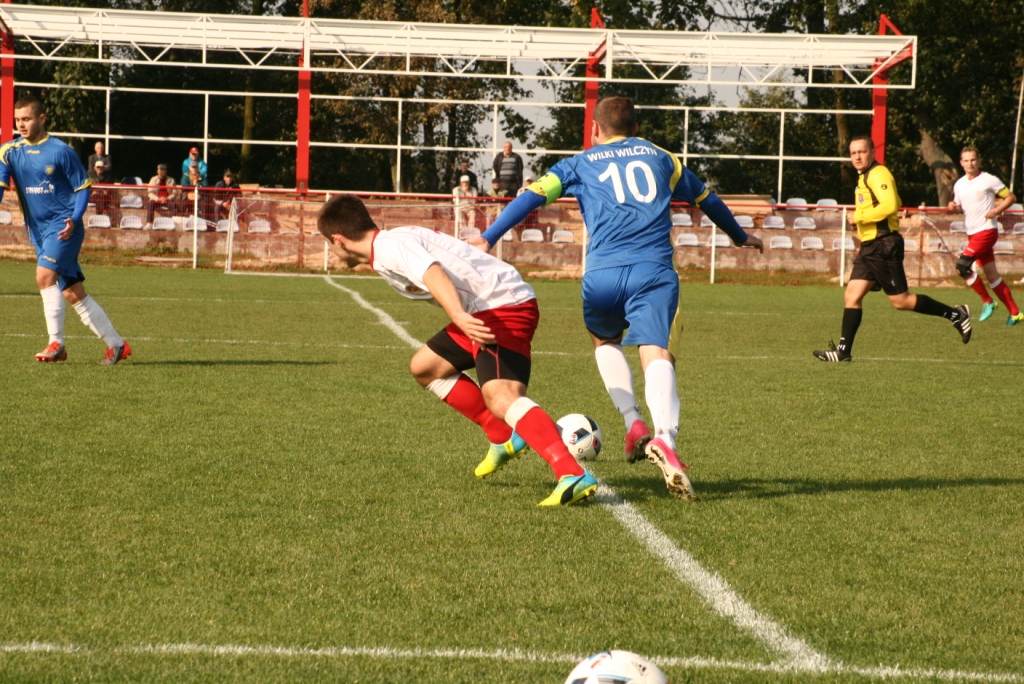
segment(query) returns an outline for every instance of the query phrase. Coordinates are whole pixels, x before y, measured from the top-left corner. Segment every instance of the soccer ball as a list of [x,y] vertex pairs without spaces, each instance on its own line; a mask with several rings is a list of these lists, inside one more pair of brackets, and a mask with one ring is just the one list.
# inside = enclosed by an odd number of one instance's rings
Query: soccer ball
[[592,418],[582,414],[574,413],[559,418],[556,422],[563,442],[574,457],[579,460],[593,460],[597,458],[602,446],[602,437],[600,428]]
[[565,684],[668,684],[668,678],[655,664],[643,657],[631,652],[618,650],[609,650],[592,655],[582,661],[574,668],[565,681]]

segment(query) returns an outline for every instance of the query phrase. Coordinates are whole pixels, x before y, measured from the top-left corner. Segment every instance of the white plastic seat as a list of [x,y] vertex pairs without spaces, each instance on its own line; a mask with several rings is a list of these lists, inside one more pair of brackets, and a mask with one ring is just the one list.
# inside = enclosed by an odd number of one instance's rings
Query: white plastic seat
[[86,228],[111,228],[112,224],[109,216],[104,214],[94,214],[89,216],[86,222]]
[[772,236],[768,242],[769,249],[793,249],[793,243],[790,237],[786,236]]
[[699,226],[702,228],[714,228],[715,225],[711,219],[708,216],[704,215],[701,218]]
[[143,224],[142,217],[137,215],[126,215],[121,217],[119,224],[120,229],[143,229]]
[[818,211],[823,212],[831,212],[838,211],[838,201],[833,198],[821,198],[816,201]]
[[267,234],[271,232],[271,224],[267,219],[257,218],[250,221],[248,227],[248,232],[251,233]]
[[165,231],[173,231],[176,227],[174,219],[168,216],[159,216],[154,218],[152,225],[152,230]]
[[824,245],[821,237],[806,237],[801,239],[800,245],[800,249],[803,250],[817,251],[824,250]]
[[993,247],[993,253],[1001,255],[1012,255],[1014,252],[1014,246],[1012,241],[1008,240],[998,240]]
[[460,230],[459,238],[463,240],[469,240],[467,239],[477,238],[481,236],[481,231],[476,228],[464,228]]
[[692,220],[689,214],[684,212],[674,213],[671,216],[672,226],[691,227],[693,224]]
[[785,205],[788,210],[803,211],[809,210],[808,204],[806,199],[801,197],[791,197],[786,200]]
[[745,215],[736,215],[735,218],[739,226],[744,229],[750,229],[754,228],[753,216]]
[[855,244],[852,237],[847,236],[845,239],[835,238],[832,241],[832,250],[837,251],[843,249],[846,251],[851,251],[855,250]]
[[813,230],[817,227],[814,219],[810,217],[797,217],[794,221],[793,228],[797,230]]
[[143,200],[142,196],[135,193],[127,193],[122,195],[119,202],[120,208],[132,208],[139,209],[143,208]]
[[[713,242],[716,248],[728,248],[733,247],[733,242],[727,235],[717,232],[713,234]],[[709,247],[712,242],[710,239],[709,241]]]
[[574,242],[574,236],[571,231],[562,229],[564,230],[556,230],[552,233],[551,240],[552,243],[566,244],[570,244]]
[[1024,234],[1024,222],[1018,222],[1013,225],[1011,231],[1013,235],[1020,235]]
[[676,247],[699,247],[699,240],[697,235],[693,233],[679,233],[676,237],[674,243]]
[[[230,224],[229,220],[223,219],[216,222],[216,232],[220,232],[224,233],[228,232]],[[239,227],[236,222],[233,226],[233,232],[239,232]]]
[[522,230],[521,239],[522,242],[544,242],[544,234],[540,229],[532,228]]
[[950,222],[949,228],[952,233],[966,233],[966,229],[964,221],[959,220]]
[[205,231],[208,226],[206,220],[195,216],[188,216],[183,225],[183,230],[189,232],[197,230],[200,231]]
[[509,230],[500,238],[504,241],[515,241],[516,237],[515,231]]
[[904,239],[904,249],[905,253],[909,253],[918,252],[920,247],[919,242],[915,239]]
[[785,223],[783,217],[776,215],[769,215],[764,218],[762,225],[764,229],[785,229]]
[[11,212],[6,210],[0,210],[0,225],[9,225],[13,223],[13,218]]

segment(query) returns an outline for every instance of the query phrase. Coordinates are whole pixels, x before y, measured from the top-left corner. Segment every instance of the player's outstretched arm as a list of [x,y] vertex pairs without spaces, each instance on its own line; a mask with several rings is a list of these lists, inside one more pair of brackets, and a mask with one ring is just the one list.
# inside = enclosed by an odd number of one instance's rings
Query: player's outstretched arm
[[452,321],[456,325],[473,341],[482,344],[494,343],[495,338],[490,329],[480,320],[475,318],[464,310],[460,300],[453,284],[440,264],[434,262],[423,275],[423,282],[434,299],[442,308]]
[[707,196],[698,203],[702,211],[721,229],[728,234],[734,243],[739,246],[754,248],[763,253],[763,244],[759,237],[746,233],[739,225],[734,216],[725,203],[713,192],[708,192]]
[[521,194],[506,206],[502,212],[497,218],[485,231],[481,237],[485,240],[488,248],[497,243],[506,232],[522,221],[534,210],[546,204],[547,198],[531,189]]

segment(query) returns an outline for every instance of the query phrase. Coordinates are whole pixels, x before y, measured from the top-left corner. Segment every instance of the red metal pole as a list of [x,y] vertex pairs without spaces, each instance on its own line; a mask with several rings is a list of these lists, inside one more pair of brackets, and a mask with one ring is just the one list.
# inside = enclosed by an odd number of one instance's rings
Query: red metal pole
[[[872,105],[873,111],[871,137],[875,150],[875,159],[881,164],[885,164],[885,153],[887,130],[887,101],[889,80],[886,75],[886,71],[909,57],[904,53],[873,77]],[[879,19],[878,35],[884,35],[888,32],[898,35],[902,35],[901,31],[894,25],[887,15],[883,13]],[[875,69],[881,64],[876,61]]]
[[[15,81],[14,76],[14,68],[15,60],[5,56],[0,56],[0,141],[10,140],[13,136],[14,102]],[[13,36],[7,31],[2,31],[2,41],[0,41],[0,55],[9,55],[14,54]],[[3,4],[9,4],[12,0],[3,0]]]
[[[296,191],[304,195],[308,189],[309,179],[310,123],[311,79],[311,72],[307,69],[301,69],[298,73],[297,141],[296,154]],[[308,6],[308,0],[303,0],[302,7],[303,17],[308,19],[309,15]],[[299,66],[309,66],[303,64],[303,59],[300,54],[299,61]]]
[[[584,100],[583,149],[593,146],[592,133],[593,116],[599,94],[599,82],[595,80],[586,80],[584,86]],[[598,67],[605,52],[605,46],[604,43],[589,55],[586,64],[585,76],[589,79],[597,79],[600,75]],[[591,28],[605,28],[605,24],[597,7],[591,9]]]

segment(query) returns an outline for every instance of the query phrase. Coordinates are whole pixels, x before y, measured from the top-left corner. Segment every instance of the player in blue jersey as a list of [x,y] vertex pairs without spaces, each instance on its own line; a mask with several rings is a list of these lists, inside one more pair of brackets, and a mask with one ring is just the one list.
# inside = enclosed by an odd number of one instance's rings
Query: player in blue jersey
[[84,238],[83,216],[88,202],[91,183],[80,161],[71,148],[59,139],[48,135],[46,129],[47,118],[41,102],[32,96],[17,100],[14,109],[16,126],[21,137],[0,147],[0,200],[12,181],[15,185],[30,240],[37,254],[36,282],[41,294],[49,341],[48,346],[34,357],[41,362],[59,362],[67,359],[64,343],[64,325],[65,301],[71,304],[85,325],[107,344],[103,365],[114,365],[131,354],[130,346],[118,334],[101,306],[86,293],[82,284],[85,278],[78,264],[78,257]]
[[[624,418],[626,458],[633,463],[644,456],[660,468],[669,491],[680,498],[694,499],[694,492],[686,472],[689,467],[676,456],[675,440],[680,415],[673,356],[669,351],[669,339],[677,309],[679,284],[672,260],[670,202],[674,200],[696,204],[739,245],[762,249],[761,239],[744,232],[724,203],[670,153],[637,136],[634,103],[624,96],[601,99],[594,112],[594,147],[558,163],[508,206],[482,236],[488,248],[533,210],[566,194],[577,198],[589,238],[582,288],[584,322],[594,341],[597,366],[610,398]],[[621,345],[637,346],[645,379],[645,398],[654,426],[653,434],[642,418],[633,391],[631,372]]]

